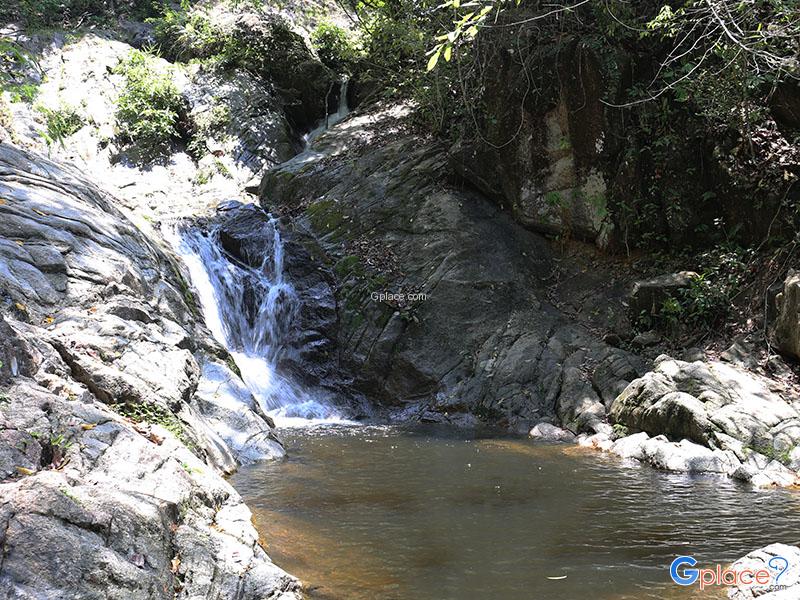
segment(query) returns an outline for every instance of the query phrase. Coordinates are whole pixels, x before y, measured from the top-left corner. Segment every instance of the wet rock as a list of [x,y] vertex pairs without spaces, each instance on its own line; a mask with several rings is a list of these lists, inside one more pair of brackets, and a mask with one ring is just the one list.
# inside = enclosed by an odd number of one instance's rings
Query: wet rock
[[679,442],[671,442],[664,436],[649,437],[645,432],[639,433],[616,440],[610,450],[611,452],[625,458],[635,459],[661,470],[692,473],[714,473],[731,475],[740,467],[740,463],[735,454],[729,451],[713,450],[685,439]]
[[[756,583],[750,586],[741,585],[733,586],[728,590],[728,599],[733,600],[750,600],[757,598],[764,600],[790,600],[797,597],[800,592],[800,548],[783,544],[776,543],[754,551],[736,561],[731,565],[732,569],[741,571],[748,568],[753,572],[764,569],[771,573],[770,581],[766,584],[760,585]],[[774,590],[776,578],[778,586],[785,589]],[[785,560],[772,560],[776,557],[780,557]],[[784,566],[789,567],[781,573]]]
[[761,455],[756,454],[749,457],[747,461],[734,471],[731,476],[735,479],[751,483],[754,487],[764,488],[769,487],[784,487],[797,486],[800,482],[797,472],[791,470],[777,461],[768,459]]
[[218,363],[208,362],[203,365],[199,386],[192,402],[197,408],[203,419],[224,442],[240,463],[247,464],[260,460],[284,457],[285,452],[252,394],[235,374],[227,367]]
[[576,440],[579,446],[600,451],[608,451],[613,447],[614,443],[610,437],[610,436],[604,433],[599,433],[592,435],[582,434],[577,436]]
[[[552,271],[552,255],[546,241],[516,223],[480,194],[440,184],[446,173],[446,162],[439,149],[409,132],[401,106],[354,115],[319,137],[310,151],[266,173],[261,185],[261,206],[292,214],[293,229],[311,231],[316,239],[308,251],[322,263],[332,265],[339,322],[336,337],[337,357],[343,370],[352,373],[356,387],[379,404],[395,407],[420,403],[441,414],[470,413],[526,432],[543,419],[562,423],[572,431],[594,432],[611,429],[605,421],[606,407],[642,369],[642,363],[631,354],[602,342],[586,326],[576,324],[545,300],[547,292],[540,276]],[[413,300],[382,299],[381,293],[413,295]]]
[[253,268],[271,270],[274,258],[276,226],[283,242],[283,263],[284,275],[291,284],[297,299],[297,312],[285,339],[278,365],[280,371],[309,386],[323,385],[333,387],[341,386],[343,381],[334,361],[336,340],[338,332],[338,319],[333,277],[326,265],[314,255],[320,253],[313,238],[303,231],[290,226],[282,227],[271,221],[268,215],[255,205],[228,205],[213,222],[223,248],[235,259]]
[[280,456],[284,452],[250,398],[218,396],[218,392],[240,391],[244,384],[230,371],[200,372],[198,361],[207,359],[203,352],[221,352],[195,317],[173,261],[115,208],[116,200],[89,182],[81,173],[34,154],[0,143],[0,247],[5,253],[0,272],[0,384],[4,385],[0,400],[0,527],[4,532],[4,559],[0,582],[0,595],[18,598],[63,597],[198,598],[216,594],[253,600],[264,597],[297,598],[298,582],[268,561],[239,496],[219,475],[235,470],[239,459],[253,458],[253,447],[264,457]]
[[548,423],[544,422],[536,425],[530,430],[529,435],[532,438],[543,441],[556,442],[565,442],[570,443],[575,442],[576,436],[571,432]]

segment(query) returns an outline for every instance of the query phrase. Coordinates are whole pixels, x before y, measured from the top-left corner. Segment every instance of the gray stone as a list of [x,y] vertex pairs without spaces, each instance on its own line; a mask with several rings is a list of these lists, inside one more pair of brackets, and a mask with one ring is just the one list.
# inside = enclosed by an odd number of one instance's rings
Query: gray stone
[[715,434],[723,433],[754,449],[767,448],[771,451],[783,451],[800,443],[800,431],[797,427],[798,410],[779,394],[770,390],[769,380],[722,362],[700,362],[688,363],[663,356],[658,358],[654,370],[634,381],[616,399],[611,407],[610,416],[612,421],[626,426],[633,431],[645,431],[652,435],[664,434],[674,439],[686,438],[706,446]]
[[731,476],[740,466],[740,462],[732,451],[713,450],[685,439],[678,443],[669,441],[665,436],[658,436],[651,438],[642,432],[616,440],[610,450],[611,452],[625,458],[635,459],[661,470],[692,473],[717,473]]
[[758,360],[754,354],[753,346],[744,339],[737,339],[732,345],[720,354],[720,359],[742,368],[747,369],[754,369],[758,368],[759,364]]
[[775,301],[777,312],[777,316],[770,329],[772,341],[779,350],[796,358],[800,358],[800,271],[790,270],[784,282],[783,291],[777,295]]
[[[158,599],[221,597],[299,599],[299,583],[273,564],[259,545],[247,507],[220,474],[233,472],[241,459],[278,457],[284,453],[267,420],[261,417],[237,376],[221,367],[216,382],[207,369],[202,378],[198,362],[209,360],[205,353],[222,353],[189,308],[172,260],[115,208],[116,200],[90,183],[81,173],[38,156],[0,143],[0,247],[4,253],[0,287],[17,305],[4,304],[0,316],[0,478],[0,527],[3,531],[4,553],[0,597],[31,598],[92,597]],[[237,389],[236,401],[215,394]],[[255,440],[240,444],[238,436]]]
[[[751,600],[755,598],[762,600],[790,600],[800,597],[800,548],[779,543],[775,543],[749,553],[732,564],[731,568],[737,570],[749,569],[753,571],[765,569],[774,574],[766,585],[755,584],[751,586],[740,585],[729,588],[727,597],[731,600]],[[774,590],[775,580],[779,575],[778,586],[786,589]],[[776,557],[782,557],[786,562],[779,560],[769,564]],[[788,566],[787,570],[781,574],[784,564]]]
[[678,295],[680,291],[689,288],[693,280],[699,277],[697,273],[689,271],[681,271],[681,272],[666,274],[649,279],[635,282],[628,300],[630,312],[635,316],[642,314],[655,314],[659,312],[665,300]]
[[649,330],[635,336],[631,342],[633,346],[642,348],[654,346],[661,342],[661,335],[657,332],[653,330]]
[[536,425],[530,430],[529,435],[531,438],[543,441],[556,442],[561,442],[574,443],[577,437],[571,432],[548,423],[543,422]]
[[[543,418],[577,432],[596,432],[610,428],[605,421],[606,406],[643,369],[640,359],[602,342],[584,324],[576,323],[547,301],[547,289],[539,275],[553,270],[552,253],[543,238],[523,229],[492,203],[473,192],[440,186],[447,165],[438,148],[410,132],[404,107],[390,107],[357,113],[317,138],[310,151],[266,172],[259,191],[263,208],[273,212],[288,208],[293,218],[289,230],[312,231],[315,239],[301,241],[321,264],[333,264],[339,320],[335,340],[342,371],[352,373],[354,386],[377,404],[399,410],[404,405],[426,402],[430,410],[444,414],[473,413],[516,430],[528,431]],[[425,299],[402,306],[373,299],[372,292],[424,292]],[[387,137],[385,131],[402,132]]]

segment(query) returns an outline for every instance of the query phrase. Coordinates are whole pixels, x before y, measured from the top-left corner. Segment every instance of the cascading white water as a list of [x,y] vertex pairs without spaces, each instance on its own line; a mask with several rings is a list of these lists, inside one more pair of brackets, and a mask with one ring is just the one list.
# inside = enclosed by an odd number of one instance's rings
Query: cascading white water
[[177,227],[166,233],[166,237],[187,266],[199,298],[206,323],[216,340],[227,348],[239,368],[244,382],[265,411],[281,426],[301,426],[320,421],[343,421],[336,410],[322,399],[313,397],[294,382],[278,374],[276,366],[298,311],[298,299],[294,289],[284,274],[284,247],[276,221],[271,218],[267,226],[272,239],[271,252],[264,252],[262,262],[257,268],[242,263],[228,256],[221,246],[218,228],[212,227],[208,232],[195,228],[181,230]]
[[350,111],[347,99],[349,84],[348,78],[343,78],[340,83],[339,98],[338,106],[336,112],[327,114],[325,118],[321,120],[318,126],[304,136],[305,149],[309,150],[311,145],[316,138],[327,130],[343,120],[349,115]]

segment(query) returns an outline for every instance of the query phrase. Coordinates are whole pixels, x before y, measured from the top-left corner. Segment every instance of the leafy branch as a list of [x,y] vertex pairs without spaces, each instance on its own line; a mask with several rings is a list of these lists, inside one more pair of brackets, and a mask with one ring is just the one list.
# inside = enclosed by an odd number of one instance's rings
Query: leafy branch
[[438,43],[427,53],[429,57],[427,65],[427,72],[433,71],[442,56],[447,63],[451,60],[454,49],[461,40],[472,41],[494,11],[495,19],[505,7],[512,3],[518,7],[522,0],[491,0],[466,2],[462,4],[461,0],[449,0],[438,7],[439,9],[468,10],[453,22],[455,27],[451,31],[436,37]]

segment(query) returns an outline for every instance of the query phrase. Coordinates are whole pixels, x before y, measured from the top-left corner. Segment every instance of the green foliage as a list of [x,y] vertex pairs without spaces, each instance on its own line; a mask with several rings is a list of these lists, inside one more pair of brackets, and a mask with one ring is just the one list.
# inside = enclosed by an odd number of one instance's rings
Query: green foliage
[[226,43],[226,38],[220,30],[213,25],[207,13],[200,7],[193,8],[189,0],[182,0],[179,7],[175,8],[170,5],[165,4],[160,15],[147,20],[154,25],[154,32],[163,52],[168,56],[176,60],[203,59],[219,54],[223,49]]
[[118,122],[119,134],[122,139],[135,145],[143,160],[155,158],[168,150],[171,142],[179,136],[176,126],[183,107],[180,95],[173,81],[171,68],[161,65],[150,52],[134,50],[113,70],[124,77],[123,89],[118,99],[116,116]]
[[644,314],[640,316],[638,327],[644,329],[656,328],[676,336],[689,332],[694,333],[703,332],[715,327],[728,317],[750,274],[753,251],[723,244],[693,257],[697,262],[699,275],[691,281],[690,285],[673,296],[666,298],[655,315]]
[[217,136],[224,135],[226,128],[230,121],[230,110],[229,106],[222,104],[215,104],[211,109],[198,115],[194,121],[191,133],[191,140],[188,145],[187,149],[192,156],[198,160],[204,156],[207,152],[206,141]]
[[159,425],[171,433],[192,451],[196,452],[197,448],[188,433],[182,421],[172,412],[166,408],[156,404],[142,403],[111,404],[111,408],[120,414],[127,417],[137,423],[146,423]]
[[32,84],[9,84],[5,89],[9,96],[11,102],[22,102],[32,104],[39,94],[39,86]]
[[0,20],[7,22],[19,22],[29,29],[38,29],[54,27],[76,27],[81,25],[102,23],[118,17],[143,18],[151,13],[153,5],[152,0],[20,0],[6,3],[0,9]]
[[461,0],[449,0],[438,7],[441,10],[454,9],[457,15],[453,22],[455,26],[451,31],[436,36],[437,43],[428,53],[427,71],[433,71],[442,56],[446,62],[450,62],[455,48],[463,41],[471,42],[478,34],[479,30],[486,22],[493,12],[498,13],[512,3],[518,7],[522,0],[484,0],[480,2],[465,2],[463,8]]
[[311,41],[321,61],[333,70],[339,74],[351,72],[353,65],[359,54],[351,34],[344,29],[330,22],[321,22],[311,34]]
[[200,185],[204,185],[211,181],[215,175],[219,174],[227,178],[232,178],[233,175],[225,164],[217,158],[214,157],[209,163],[201,166],[198,170],[194,180],[195,184]]
[[800,38],[800,6],[796,1],[776,0],[761,0],[757,2],[741,2],[737,0],[689,0],[676,10],[667,5],[649,22],[643,36],[657,36],[671,44],[673,49],[661,65],[660,73],[661,86],[672,91],[678,102],[691,102],[702,115],[726,126],[750,133],[754,125],[767,115],[762,108],[777,82],[788,77],[800,78],[800,57],[796,41]]
[[763,455],[771,460],[774,460],[788,466],[791,462],[791,454],[793,449],[789,449],[781,452],[777,450],[771,445],[758,445],[756,446],[747,446],[746,450],[758,453]]
[[622,424],[617,423],[613,425],[612,432],[612,439],[615,440],[625,437],[629,435],[629,428]]
[[0,91],[7,92],[10,102],[23,102],[32,103],[38,94],[38,86],[31,83],[19,80],[27,70],[41,73],[35,57],[25,50],[18,44],[10,39],[0,36]]
[[555,191],[550,191],[545,194],[544,200],[547,205],[552,208],[563,208],[565,205],[565,200],[559,192]]
[[44,106],[38,106],[36,109],[43,117],[45,121],[45,129],[40,132],[49,146],[54,144],[58,144],[63,147],[65,139],[78,131],[86,124],[86,120],[77,108],[67,104],[62,104],[60,108],[54,109],[48,108]]

